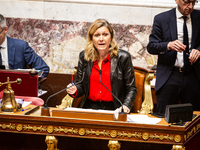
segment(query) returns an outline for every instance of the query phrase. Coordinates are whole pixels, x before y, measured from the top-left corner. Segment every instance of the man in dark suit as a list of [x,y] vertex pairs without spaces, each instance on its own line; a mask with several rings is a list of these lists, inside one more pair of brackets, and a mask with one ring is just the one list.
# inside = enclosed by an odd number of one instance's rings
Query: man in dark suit
[[197,1],[195,0],[175,0],[177,7],[168,11],[159,14],[155,16],[153,26],[152,32],[149,38],[149,43],[147,47],[148,52],[154,55],[158,55],[157,69],[156,74],[156,83],[155,87],[157,100],[157,113],[165,114],[166,105],[173,104],[178,104],[180,99],[182,103],[191,103],[193,106],[193,110],[200,110],[200,45],[200,11],[193,9]]
[[44,72],[42,76],[42,77],[46,77],[47,76],[49,72],[49,68],[42,58],[36,54],[32,48],[30,47],[28,43],[22,40],[6,37],[6,33],[8,32],[8,28],[6,25],[6,20],[3,15],[0,14],[0,65],[4,65],[6,69],[25,69],[27,68],[27,64],[30,68],[34,68],[37,70],[43,70]]

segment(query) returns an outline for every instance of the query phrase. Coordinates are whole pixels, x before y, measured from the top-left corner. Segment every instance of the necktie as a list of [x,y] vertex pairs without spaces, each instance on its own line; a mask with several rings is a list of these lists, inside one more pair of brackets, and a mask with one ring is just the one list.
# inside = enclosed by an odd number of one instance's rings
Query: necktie
[[184,70],[185,72],[189,72],[190,67],[190,63],[188,58],[189,56],[188,57],[189,51],[189,47],[188,36],[188,32],[186,24],[187,16],[183,16],[184,21],[183,28],[183,44],[187,46],[184,52]]
[[2,65],[2,61],[1,50],[2,47],[0,45],[0,65]]

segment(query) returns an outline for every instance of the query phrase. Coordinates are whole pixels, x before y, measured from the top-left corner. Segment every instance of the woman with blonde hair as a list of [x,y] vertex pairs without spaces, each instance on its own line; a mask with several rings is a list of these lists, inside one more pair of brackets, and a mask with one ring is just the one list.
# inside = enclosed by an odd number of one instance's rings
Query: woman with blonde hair
[[69,84],[67,91],[72,97],[80,97],[84,95],[82,100],[79,105],[79,107],[97,109],[114,110],[121,107],[123,104],[123,109],[125,113],[129,113],[133,105],[136,96],[137,90],[135,84],[134,69],[132,64],[131,57],[129,53],[123,50],[119,50],[116,42],[114,38],[114,31],[112,27],[109,22],[104,19],[99,19],[93,22],[88,31],[88,41],[86,49],[79,54],[79,59],[77,71],[77,77],[74,85]]

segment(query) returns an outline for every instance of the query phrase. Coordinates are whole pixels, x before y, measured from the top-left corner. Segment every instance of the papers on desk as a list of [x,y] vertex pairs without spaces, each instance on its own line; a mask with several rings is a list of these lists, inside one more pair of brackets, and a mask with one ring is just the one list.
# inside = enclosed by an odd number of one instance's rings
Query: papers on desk
[[156,124],[158,123],[163,119],[159,118],[153,118],[149,117],[146,115],[142,115],[132,114],[134,115],[130,114],[132,115],[127,115],[127,121],[130,122],[134,123],[149,124]]
[[16,98],[15,99],[17,103],[21,103],[22,104],[22,108],[26,107],[27,106],[33,102],[29,101],[24,101],[24,99]]
[[152,85],[150,86],[155,86],[156,79],[154,78],[153,78],[150,83]]
[[[132,114],[128,114],[127,117],[127,122],[133,123],[148,124],[156,124],[158,123],[163,119],[159,118],[153,118],[146,116],[148,115]],[[119,113],[119,109],[114,110],[116,111],[106,110],[99,110],[87,109],[79,108],[69,107],[63,110],[79,111],[92,112],[106,113],[110,113],[113,114],[115,118],[118,118]]]
[[31,102],[25,101],[24,101],[22,105],[22,109],[23,108],[27,106],[33,102],[29,101]]
[[15,99],[17,103],[21,103],[22,104],[22,108],[23,108],[27,106],[33,102],[29,101],[24,101],[24,99],[19,98],[15,98]]

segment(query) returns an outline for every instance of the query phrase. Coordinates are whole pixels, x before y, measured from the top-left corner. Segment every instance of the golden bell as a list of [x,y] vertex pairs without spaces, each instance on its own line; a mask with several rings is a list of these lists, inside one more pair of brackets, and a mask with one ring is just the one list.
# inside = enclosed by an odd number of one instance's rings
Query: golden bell
[[16,83],[20,84],[22,80],[19,78],[15,81],[11,81],[10,83],[9,78],[8,76],[7,78],[7,82],[3,83],[0,83],[0,86],[4,84],[7,84],[6,89],[4,89],[3,93],[3,97],[1,103],[1,111],[8,112],[15,112],[22,108],[22,105],[17,103],[15,99],[14,92],[11,87],[11,83],[13,83],[18,82]]

